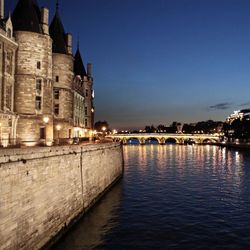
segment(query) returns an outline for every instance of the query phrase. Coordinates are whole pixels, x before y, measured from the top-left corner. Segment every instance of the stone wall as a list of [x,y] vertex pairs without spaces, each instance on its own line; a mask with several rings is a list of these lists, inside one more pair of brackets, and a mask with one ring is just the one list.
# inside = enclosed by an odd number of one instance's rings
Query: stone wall
[[122,175],[123,167],[122,150],[120,144],[109,143],[105,144],[95,144],[71,146],[18,149],[11,149],[1,150],[0,163],[0,233],[0,250],[13,249],[39,249],[61,231],[77,216],[85,211],[95,200],[106,189],[116,180]]
[[[18,49],[16,55],[15,93],[15,100],[14,111],[19,114],[20,118],[18,121],[17,130],[17,136],[22,140],[40,138],[40,127],[36,126],[31,130],[28,129],[27,119],[31,121],[33,117],[33,123],[35,123],[38,117],[47,116],[53,116],[53,97],[52,74],[52,39],[47,35],[24,31],[17,31],[15,34],[15,38],[18,45]],[[48,129],[52,133],[46,135],[49,138],[53,138],[53,122],[47,125]],[[36,97],[41,98],[41,108],[36,107]],[[41,86],[39,90],[36,82],[41,81]],[[28,134],[30,138],[26,138]]]

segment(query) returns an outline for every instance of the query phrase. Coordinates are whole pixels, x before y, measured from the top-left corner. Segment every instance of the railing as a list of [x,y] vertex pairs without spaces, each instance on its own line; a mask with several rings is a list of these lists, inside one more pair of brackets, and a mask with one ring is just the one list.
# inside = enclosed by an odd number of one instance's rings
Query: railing
[[50,146],[54,146],[73,145],[78,145],[90,143],[100,143],[109,142],[109,141],[102,138],[93,137],[89,138],[85,137],[81,138],[76,137],[72,138],[66,138],[48,139],[41,139],[33,140],[25,139],[27,140],[15,139],[0,139],[0,148],[19,148],[35,146],[41,147]]

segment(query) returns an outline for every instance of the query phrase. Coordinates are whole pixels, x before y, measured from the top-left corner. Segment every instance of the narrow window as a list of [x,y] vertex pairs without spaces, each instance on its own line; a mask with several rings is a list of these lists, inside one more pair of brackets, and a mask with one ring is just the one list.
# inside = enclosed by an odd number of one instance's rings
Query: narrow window
[[59,82],[59,76],[56,76],[56,82]]
[[57,89],[55,90],[54,91],[54,99],[58,100],[59,98],[59,90]]
[[45,139],[45,127],[41,127],[43,128],[40,128],[40,139]]
[[85,107],[85,115],[87,115],[87,107]]
[[55,115],[59,115],[59,104],[55,104],[54,109],[54,113]]
[[85,127],[87,127],[87,123],[88,125],[87,120],[87,119],[85,119]]
[[37,69],[41,69],[41,62],[39,60],[37,63]]
[[42,87],[42,80],[41,79],[37,79],[36,82],[36,90],[37,90],[41,91]]
[[8,28],[7,34],[8,38],[11,38],[12,36],[12,32],[10,28]]
[[36,110],[41,110],[41,96],[36,96],[35,102],[35,106]]

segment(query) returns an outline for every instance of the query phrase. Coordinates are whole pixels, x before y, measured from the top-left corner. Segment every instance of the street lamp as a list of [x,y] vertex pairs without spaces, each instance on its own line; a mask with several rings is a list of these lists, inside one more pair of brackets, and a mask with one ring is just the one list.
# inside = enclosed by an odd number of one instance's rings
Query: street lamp
[[49,117],[45,116],[44,118],[43,116],[43,121],[45,124],[45,145],[47,145],[47,125],[49,121]]
[[104,126],[102,127],[103,135],[103,139],[105,136],[105,132],[107,128]]
[[59,134],[61,129],[61,125],[57,124],[59,125],[56,125],[57,135],[58,143],[59,145],[59,137],[60,139]]

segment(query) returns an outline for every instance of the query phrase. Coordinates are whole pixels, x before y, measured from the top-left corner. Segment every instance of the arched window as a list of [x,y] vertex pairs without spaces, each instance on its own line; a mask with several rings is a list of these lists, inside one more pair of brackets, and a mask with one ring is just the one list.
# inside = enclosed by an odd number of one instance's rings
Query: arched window
[[8,28],[7,32],[7,36],[10,38],[12,38],[12,32],[10,28]]

